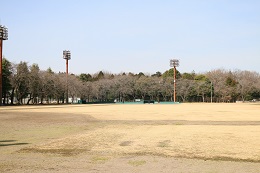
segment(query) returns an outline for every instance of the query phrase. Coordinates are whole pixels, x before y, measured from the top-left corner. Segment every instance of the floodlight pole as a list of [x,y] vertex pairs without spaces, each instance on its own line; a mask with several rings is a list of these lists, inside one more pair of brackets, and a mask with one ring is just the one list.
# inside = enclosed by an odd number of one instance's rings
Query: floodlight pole
[[211,80],[211,104],[213,101],[213,84]]
[[68,105],[68,62],[71,58],[71,54],[69,50],[64,50],[63,53],[63,57],[66,61],[66,102]]
[[2,82],[3,84],[2,79],[2,45],[3,41],[4,40],[0,39],[0,107],[2,104],[2,84],[3,86]]
[[176,102],[176,66],[174,66],[174,102]]
[[66,59],[66,102],[68,105],[68,59]]
[[171,59],[173,60],[170,60],[170,66],[174,68],[174,92],[173,99],[174,97],[174,102],[176,102],[176,67],[180,66],[179,65],[179,60],[175,59]]
[[3,105],[2,96],[3,90],[2,92],[3,87],[2,72],[2,54],[3,44],[3,40],[8,40],[8,29],[4,26],[0,25],[0,106]]

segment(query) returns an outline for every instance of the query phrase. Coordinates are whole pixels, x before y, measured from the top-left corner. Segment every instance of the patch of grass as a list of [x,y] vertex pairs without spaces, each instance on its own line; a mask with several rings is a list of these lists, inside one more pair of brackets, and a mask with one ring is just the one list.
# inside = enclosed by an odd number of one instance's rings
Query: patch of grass
[[208,160],[215,161],[225,161],[240,162],[247,162],[256,163],[260,163],[260,160],[253,159],[249,159],[235,158],[222,156],[208,157],[195,156],[194,153],[190,153],[187,155],[175,155],[176,158],[183,158],[194,159],[198,159],[206,161]]
[[133,166],[141,166],[147,163],[146,162],[145,160],[133,160],[135,161],[130,161],[127,163]]
[[90,160],[94,163],[101,163],[102,164],[109,160],[109,158],[107,157],[100,156],[96,156],[94,157]]
[[164,140],[166,141],[159,142],[157,146],[158,147],[162,147],[162,148],[171,146],[169,145],[171,141],[169,140]]
[[130,141],[123,141],[125,142],[121,142],[120,145],[121,146],[129,146],[132,145],[130,144],[134,142]]
[[23,153],[30,152],[38,153],[49,154],[59,154],[63,156],[74,156],[86,151],[88,150],[82,149],[45,149],[29,148],[24,148],[18,151],[19,152]]

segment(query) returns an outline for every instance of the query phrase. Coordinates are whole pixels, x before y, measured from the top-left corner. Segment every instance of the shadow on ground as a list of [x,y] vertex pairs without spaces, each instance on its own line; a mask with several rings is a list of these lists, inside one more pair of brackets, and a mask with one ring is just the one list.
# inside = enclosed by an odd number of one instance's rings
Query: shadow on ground
[[30,143],[21,143],[16,141],[18,140],[1,140],[0,143],[0,147],[10,146],[19,145],[26,145]]

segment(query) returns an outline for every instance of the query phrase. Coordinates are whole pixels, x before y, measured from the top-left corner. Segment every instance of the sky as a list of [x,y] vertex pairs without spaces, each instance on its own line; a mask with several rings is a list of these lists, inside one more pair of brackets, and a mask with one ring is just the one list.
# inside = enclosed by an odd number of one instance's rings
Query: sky
[[116,73],[128,72],[153,74],[158,71],[163,72],[170,68],[170,59],[179,59],[180,63],[178,69],[181,73],[190,72],[202,73],[219,68],[229,70],[246,70],[260,72],[260,0],[254,0],[41,0],[0,0],[0,24],[8,27],[9,39],[4,41],[3,54],[9,61],[16,63],[24,61],[31,65],[35,63],[39,65],[40,69],[45,70],[50,67],[55,72],[65,72],[65,61],[62,56],[63,50],[71,50],[71,59],[69,63],[69,72],[75,74],[88,73],[92,74],[102,70],[107,72]]

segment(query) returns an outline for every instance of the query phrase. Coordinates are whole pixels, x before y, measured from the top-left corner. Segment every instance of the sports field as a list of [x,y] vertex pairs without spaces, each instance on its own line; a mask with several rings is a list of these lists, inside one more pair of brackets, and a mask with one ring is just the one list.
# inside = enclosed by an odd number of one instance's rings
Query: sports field
[[69,105],[35,106],[20,106],[0,107],[0,172],[121,172],[206,172],[210,173],[223,172],[245,172],[254,173],[260,172],[260,104],[237,104],[233,103],[225,104],[187,104],[165,105],[160,104],[130,105],[117,105],[113,104],[101,105]]

